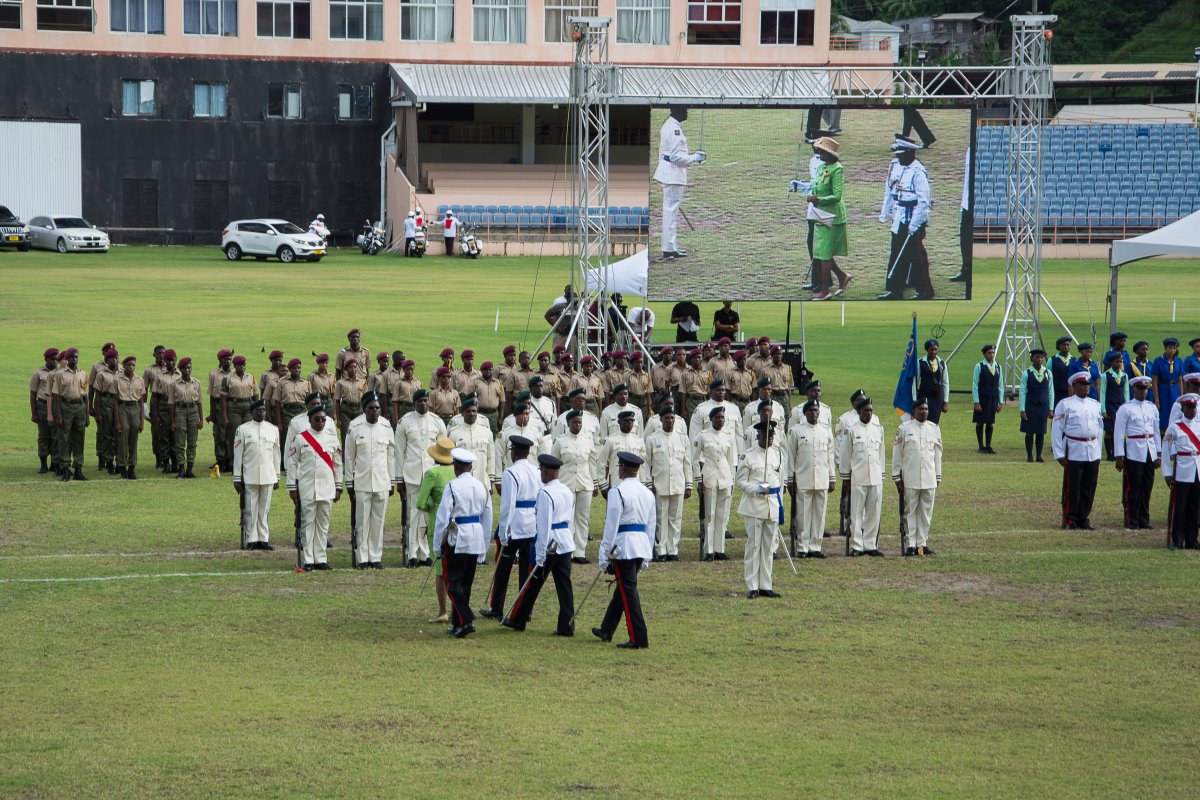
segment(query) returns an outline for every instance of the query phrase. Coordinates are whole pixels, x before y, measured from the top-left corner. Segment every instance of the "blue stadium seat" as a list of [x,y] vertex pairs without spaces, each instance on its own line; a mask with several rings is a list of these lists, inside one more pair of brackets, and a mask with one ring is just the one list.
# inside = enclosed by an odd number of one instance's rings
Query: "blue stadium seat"
[[528,215],[535,213],[533,205],[525,205],[521,207],[521,213]]
[[448,211],[452,211],[455,215],[462,213],[462,206],[459,204],[451,204]]
[[543,215],[547,214],[547,206],[543,205],[534,206],[534,209],[532,213],[536,214]]
[[510,213],[510,206],[506,205],[499,205],[497,208],[498,213],[502,214],[506,214]]
[[485,212],[489,214],[494,214],[498,213],[498,207],[495,205],[486,205]]
[[438,205],[436,210],[438,215],[440,216],[444,215],[447,210],[449,210],[449,205],[445,204]]
[[518,224],[518,220],[519,214],[512,213],[504,214],[504,223],[505,227],[516,227]]
[[527,229],[531,227],[531,214],[520,213],[516,215],[516,227]]
[[618,208],[618,214],[629,215],[632,213],[631,207],[627,206],[623,206]]

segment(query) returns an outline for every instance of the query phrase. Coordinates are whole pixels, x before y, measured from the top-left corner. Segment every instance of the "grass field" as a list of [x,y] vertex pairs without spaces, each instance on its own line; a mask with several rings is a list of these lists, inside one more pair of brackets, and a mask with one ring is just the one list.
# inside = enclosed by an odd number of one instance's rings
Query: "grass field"
[[[994,458],[976,454],[967,398],[958,394],[942,423],[947,447],[929,559],[843,559],[775,565],[780,601],[744,600],[740,563],[696,564],[695,502],[686,511],[684,560],[642,574],[651,649],[620,652],[588,636],[607,599],[602,583],[583,610],[576,640],[552,639],[553,593],[545,593],[529,630],[521,635],[488,627],[460,642],[430,624],[432,592],[421,594],[423,570],[349,571],[347,503],[333,512],[334,573],[293,574],[290,510],[279,495],[271,518],[275,553],[238,552],[235,496],[227,479],[117,481],[96,472],[88,430],[88,482],[63,484],[38,475],[26,386],[45,346],[79,346],[88,365],[106,339],[145,359],[159,341],[195,358],[205,372],[219,346],[246,353],[256,374],[273,346],[311,362],[310,352],[335,352],[355,325],[369,350],[403,348],[426,375],[444,343],[494,357],[507,342],[536,346],[544,327],[539,316],[564,283],[566,259],[370,259],[342,250],[317,265],[228,264],[215,249],[129,249],[95,257],[0,253],[0,388],[0,796],[17,798],[422,797],[941,797],[1180,798],[1196,794],[1198,628],[1196,554],[1163,547],[1164,492],[1157,486],[1150,533],[1121,530],[1117,472],[1103,468],[1092,535],[1057,530],[1059,471],[1054,463],[1026,465],[1012,408],[1002,412]],[[859,384],[878,400],[889,432],[896,418],[887,410],[913,307],[846,304],[816,304],[805,311],[810,362],[837,413]],[[1197,335],[1200,288],[1186,262],[1161,261],[1128,268],[1121,289],[1122,326],[1136,338]],[[1042,286],[1079,337],[1102,325],[1105,270],[1099,262],[1047,263]],[[942,324],[948,346],[957,341],[1001,285],[1002,264],[979,263],[974,302],[921,305],[920,333]],[[785,335],[784,304],[744,304],[747,334]],[[998,317],[950,364],[953,385],[967,389],[978,347],[998,327]],[[397,563],[399,503],[390,508],[384,563]],[[885,548],[897,547],[895,494],[885,493]],[[596,573],[592,566],[576,570],[577,598]],[[730,553],[739,557],[745,537],[735,516]],[[211,440],[204,431],[199,461],[210,464]],[[485,593],[492,570],[476,577],[476,598]],[[669,304],[652,306],[665,322]]]
[[[650,180],[651,232],[650,297],[658,299],[748,300],[810,299],[811,293],[800,289],[808,261],[805,196],[787,191],[791,179],[809,180],[808,163],[813,151],[803,140],[804,110],[694,110],[683,126],[691,150],[705,149],[709,160],[691,169],[682,209],[695,228],[680,220],[676,241],[690,256],[665,262],[660,259],[662,185]],[[883,289],[890,253],[890,226],[878,222],[894,133],[899,130],[901,110],[848,110],[842,114],[839,156],[845,168],[844,185],[849,255],[836,259],[843,270],[855,276],[844,299],[874,299]],[[937,299],[964,298],[964,285],[947,280],[960,270],[959,223],[965,154],[971,132],[970,110],[922,110],[922,114],[938,141],[917,155],[928,171],[933,197],[933,208],[925,242]],[[651,130],[657,132],[665,119],[666,110],[652,111]]]

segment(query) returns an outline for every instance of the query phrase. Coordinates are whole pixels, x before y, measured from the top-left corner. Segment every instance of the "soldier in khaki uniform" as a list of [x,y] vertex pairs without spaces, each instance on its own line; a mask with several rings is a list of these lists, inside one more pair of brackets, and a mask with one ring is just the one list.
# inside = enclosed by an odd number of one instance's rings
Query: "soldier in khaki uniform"
[[53,460],[57,468],[56,455],[53,451],[55,442],[49,415],[50,393],[50,382],[56,371],[56,358],[59,352],[57,348],[49,348],[44,353],[44,365],[35,371],[31,378],[29,388],[31,419],[38,427],[37,445],[40,463],[39,474],[44,474],[49,471],[48,460]]
[[174,462],[177,466],[177,478],[196,478],[193,469],[195,460],[198,435],[204,424],[201,406],[203,390],[199,382],[191,377],[191,358],[184,358],[179,361],[180,373],[178,379],[168,386],[167,399],[171,421],[171,430],[174,437]]
[[[552,367],[550,353],[542,352],[538,357],[538,368],[529,378],[536,376],[541,378],[543,392],[550,400],[554,406],[553,416],[557,415],[558,400],[562,393],[559,378],[559,372]],[[527,386],[532,385],[527,382]]]
[[455,352],[452,348],[445,348],[438,354],[441,361],[441,365],[432,371],[430,377],[430,391],[437,386],[437,381],[438,369],[445,368],[452,377],[455,370],[453,363]]
[[88,390],[86,373],[78,368],[78,352],[76,348],[68,348],[64,353],[66,367],[57,371],[50,387],[52,402],[49,412],[52,423],[58,427],[58,461],[60,470],[59,475],[62,481],[77,480],[87,480],[83,473],[84,436],[88,423],[86,404]]
[[287,363],[288,376],[277,381],[272,389],[273,416],[280,431],[286,431],[293,417],[306,413],[305,398],[312,390],[308,381],[301,376],[302,364],[301,359],[293,358]]
[[680,373],[679,382],[681,400],[680,409],[685,419],[690,419],[695,410],[708,396],[708,387],[710,380],[707,372],[702,368],[702,357],[700,349],[693,349],[688,353],[687,360],[688,366]]
[[151,428],[151,441],[156,460],[155,470],[162,467],[161,459],[160,440],[162,435],[159,426],[154,407],[154,394],[158,376],[165,370],[165,357],[166,347],[160,344],[155,346],[153,353],[154,361],[144,369],[141,376],[147,392],[146,402],[149,410],[149,421]]
[[308,376],[311,391],[318,392],[322,398],[322,404],[328,418],[334,417],[333,392],[336,379],[328,370],[329,354],[323,353],[316,357],[317,369]]
[[502,382],[495,376],[493,364],[489,361],[485,361],[481,366],[481,375],[473,381],[472,391],[476,394],[477,400],[478,413],[486,418],[494,434],[499,430],[501,418],[500,414],[505,406],[506,398]]
[[250,403],[250,418],[235,429],[232,443],[233,489],[244,498],[243,508],[246,549],[274,550],[270,543],[268,519],[273,491],[278,488],[280,455],[280,434],[277,427],[266,421],[267,411],[265,400],[255,400]]
[[343,366],[344,372],[334,385],[333,399],[334,403],[334,419],[343,441],[352,420],[362,413],[361,402],[365,387],[364,382],[358,378],[359,371],[358,362],[351,357]]
[[385,352],[381,352],[376,355],[377,370],[368,376],[366,382],[366,391],[374,393],[379,401],[381,414],[385,419],[389,419],[391,412],[391,401],[390,397],[391,385],[391,370],[389,366],[389,355]]
[[359,328],[354,328],[347,332],[348,347],[342,348],[338,353],[335,364],[335,379],[345,378],[346,366],[349,361],[354,360],[358,362],[358,374],[363,380],[369,374],[370,364],[370,354],[368,350],[360,346],[361,335]]
[[[792,370],[790,366],[782,362],[782,349],[777,345],[772,345],[769,350],[771,359],[770,363],[760,368],[759,377],[770,377],[772,382],[772,389],[771,398],[782,406],[786,415],[790,415],[791,409],[791,398],[792,388],[794,384]],[[782,425],[788,417],[785,416],[779,420]]]
[[99,430],[99,421],[95,387],[97,374],[107,368],[108,350],[116,350],[114,342],[106,342],[101,348],[101,359],[93,363],[88,371],[87,377],[88,385],[87,402],[88,416],[92,419],[97,421],[97,430],[95,444],[98,461],[98,469],[106,469],[108,460],[107,452],[115,449],[115,441],[112,437],[112,430],[103,431]]
[[606,403],[613,401],[614,387],[620,384],[629,385],[629,376],[631,372],[627,364],[627,352],[621,348],[611,352],[612,362],[611,367],[607,369],[602,377],[602,382],[604,390],[604,398]]
[[395,438],[390,424],[381,414],[381,405],[378,396],[368,393],[363,415],[345,437],[345,462],[343,483],[356,507],[356,518],[360,529],[357,536],[356,569],[382,569],[384,523],[389,499],[395,489]]
[[502,351],[503,361],[495,366],[495,376],[507,389],[507,379],[509,374],[517,365],[517,349],[515,345],[509,344],[504,347]]
[[[274,350],[269,353],[268,357],[270,365],[268,369],[264,371],[260,377],[258,392],[259,397],[265,400],[269,400],[267,388],[268,389],[269,384],[282,377],[281,373],[286,374],[283,362],[284,355],[282,351],[278,350]],[[268,416],[270,419],[270,411],[272,410],[268,401]]]
[[677,387],[672,383],[675,376],[674,363],[674,348],[668,346],[662,348],[659,353],[659,360],[650,370],[653,391],[656,396],[660,396],[664,393],[677,391]]
[[520,392],[525,391],[528,385],[528,380],[534,373],[531,364],[531,356],[529,351],[520,351],[517,366],[509,370],[505,380],[505,392],[508,399],[508,414],[512,414],[516,402],[514,397]]
[[136,472],[138,439],[144,425],[145,401],[145,385],[143,379],[136,374],[136,357],[131,355],[123,359],[121,371],[115,381],[116,401],[114,431],[115,429],[118,472],[123,479],[137,480]]
[[580,386],[586,389],[585,409],[599,417],[603,404],[604,394],[603,383],[596,371],[596,359],[590,355],[584,355],[580,361],[581,374],[576,380],[576,385],[569,388]]
[[387,396],[388,404],[384,414],[388,419],[393,431],[398,423],[398,418],[395,414],[395,400],[394,396],[397,382],[403,379],[404,375],[403,365],[406,359],[404,352],[400,350],[394,350],[391,356],[391,369],[386,372],[383,377],[383,387]]
[[400,420],[414,409],[414,393],[423,388],[420,380],[414,377],[415,363],[412,359],[406,359],[401,363],[402,371],[401,377],[392,383],[392,402],[394,407],[393,422],[395,423],[394,428],[398,426]]
[[116,435],[115,431],[116,411],[116,378],[120,373],[118,362],[119,355],[114,348],[109,348],[105,353],[104,365],[94,372],[94,377],[90,379],[89,394],[91,401],[90,415],[97,422],[97,451],[101,469],[107,469],[109,475],[116,475]]
[[251,420],[251,404],[257,397],[257,390],[254,377],[245,370],[246,358],[239,355],[232,358],[232,371],[221,380],[220,417],[226,433],[226,450],[230,472],[233,465],[233,441],[237,428]]
[[177,356],[174,350],[168,348],[163,353],[163,367],[154,378],[154,383],[146,388],[151,392],[150,407],[152,427],[152,436],[156,458],[156,469],[161,468],[164,473],[176,472],[177,466],[173,461],[174,444],[168,398],[169,386],[178,379],[180,374],[176,367]]
[[693,476],[689,442],[685,434],[676,429],[674,412],[668,409],[660,412],[661,429],[646,438],[646,466],[651,488],[655,496],[658,516],[658,540],[655,550],[657,561],[678,561],[684,503],[692,494]]
[[453,387],[451,370],[445,366],[437,368],[434,375],[435,383],[433,390],[429,392],[429,402],[430,410],[441,419],[444,425],[448,425],[453,417],[459,412],[461,399],[457,390]]
[[729,398],[739,407],[739,413],[744,410],[753,397],[756,379],[754,373],[746,367],[746,351],[738,351],[731,356],[735,366],[726,379],[726,385],[729,392]]
[[747,368],[754,372],[756,379],[762,375],[761,371],[763,367],[768,366],[771,362],[770,350],[771,346],[771,340],[769,336],[762,336],[757,341],[757,349],[748,355],[746,362]]
[[651,403],[654,391],[651,375],[643,369],[643,361],[644,357],[642,351],[636,351],[629,357],[632,368],[628,374],[627,383],[630,393],[630,402],[642,410],[643,414],[648,417],[651,412]]
[[452,377],[451,384],[460,395],[470,394],[474,389],[474,381],[480,377],[480,372],[474,368],[475,355],[473,350],[465,349],[460,354],[461,367],[452,371]]
[[233,354],[232,350],[223,348],[217,351],[218,366],[208,373],[207,392],[209,409],[206,421],[212,424],[214,445],[215,464],[224,473],[232,470],[232,457],[228,447],[231,436],[224,421],[221,399],[225,378],[232,374],[231,363]]
[[732,340],[728,337],[723,336],[718,341],[718,353],[706,363],[705,368],[709,373],[712,379],[719,378],[728,384],[728,377],[736,368],[731,353]]

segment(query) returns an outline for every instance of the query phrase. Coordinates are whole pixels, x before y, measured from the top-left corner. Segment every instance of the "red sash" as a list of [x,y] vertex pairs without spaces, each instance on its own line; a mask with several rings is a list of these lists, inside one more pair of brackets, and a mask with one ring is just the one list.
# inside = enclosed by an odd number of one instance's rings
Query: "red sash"
[[314,451],[327,465],[330,469],[336,473],[332,457],[325,451],[309,431],[302,431],[301,435]]
[[1197,436],[1183,420],[1176,423],[1179,429],[1183,431],[1191,441],[1199,454],[1200,452],[1200,440]]

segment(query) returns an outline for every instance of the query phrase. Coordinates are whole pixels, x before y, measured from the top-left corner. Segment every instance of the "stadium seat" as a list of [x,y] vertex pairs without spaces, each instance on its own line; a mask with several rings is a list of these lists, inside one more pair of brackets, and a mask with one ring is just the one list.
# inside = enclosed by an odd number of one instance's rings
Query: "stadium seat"
[[499,205],[497,208],[498,213],[502,214],[506,214],[510,213],[510,206],[506,205]]
[[449,210],[449,206],[445,204],[438,205],[436,210],[439,217],[444,216],[445,212]]

